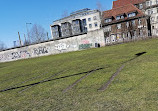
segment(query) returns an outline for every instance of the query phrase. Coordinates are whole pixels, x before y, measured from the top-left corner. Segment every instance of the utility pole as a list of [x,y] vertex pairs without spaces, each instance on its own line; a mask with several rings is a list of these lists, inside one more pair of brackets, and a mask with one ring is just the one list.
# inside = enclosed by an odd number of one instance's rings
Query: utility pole
[[33,24],[31,23],[26,23],[26,27],[28,36],[28,41],[30,45],[30,37],[28,27],[27,25],[29,24]]
[[20,37],[20,33],[18,32],[20,44],[22,46],[21,38]]
[[48,33],[47,31],[47,38],[49,41]]

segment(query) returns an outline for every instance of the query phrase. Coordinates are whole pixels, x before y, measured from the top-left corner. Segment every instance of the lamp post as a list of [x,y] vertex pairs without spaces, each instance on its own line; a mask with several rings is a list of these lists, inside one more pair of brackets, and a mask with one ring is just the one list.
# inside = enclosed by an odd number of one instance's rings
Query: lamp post
[[31,25],[33,23],[26,23],[26,26],[28,38],[29,45],[30,43],[30,39],[29,30],[27,25]]

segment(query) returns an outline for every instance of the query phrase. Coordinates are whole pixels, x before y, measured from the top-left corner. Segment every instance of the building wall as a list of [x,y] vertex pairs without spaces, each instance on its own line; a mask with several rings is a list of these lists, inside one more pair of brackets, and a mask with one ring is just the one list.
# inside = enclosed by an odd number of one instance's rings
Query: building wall
[[151,26],[151,35],[156,36],[158,36],[158,32],[157,34],[158,30],[158,22],[157,24],[158,18],[158,0],[147,0],[143,1],[143,2],[138,4],[134,4],[135,6],[147,15],[151,17],[150,21],[152,22],[150,22]]
[[[122,22],[109,25],[105,26],[104,29],[103,28],[105,38],[106,44],[112,44],[110,43],[121,42],[131,40],[139,39],[139,38],[148,36],[148,33],[147,22],[146,18],[137,18],[139,19],[135,19],[128,21],[122,21]],[[117,28],[117,25],[120,25],[120,29]],[[136,24],[132,25],[132,21],[136,22],[134,23]],[[127,23],[129,24],[127,28]],[[139,22],[140,21],[142,22]]]
[[93,48],[97,46],[105,46],[105,43],[103,31],[102,29],[94,31],[93,31],[86,34],[69,38],[52,41],[38,44],[28,46],[14,49],[4,51],[0,52],[0,62],[5,62],[18,60],[23,59],[32,58],[37,57],[50,55],[55,54],[63,53],[72,51],[76,51],[85,49],[89,48]]
[[158,0],[146,0],[146,7],[145,14],[149,16],[150,16],[151,30],[152,35],[154,36],[158,36]]
[[156,14],[152,14],[151,17],[151,23],[152,35],[154,36],[158,36],[158,13],[154,13]]
[[[86,21],[87,25],[85,27],[87,28],[87,32],[92,31],[99,29],[100,29],[101,24],[101,20],[100,16],[101,16],[99,11],[95,10],[92,10],[79,14],[72,15],[68,17],[64,18],[60,20],[55,21],[52,26],[50,27],[55,26],[53,25],[57,25],[61,26],[61,24],[67,22],[71,24],[72,25],[73,20],[81,20],[86,19]],[[53,36],[53,35],[52,33],[52,39],[53,38],[56,38],[54,37]],[[97,26],[95,26],[95,23],[97,23]],[[51,31],[53,33],[53,32],[51,27]],[[73,28],[73,27],[74,26],[70,27]]]

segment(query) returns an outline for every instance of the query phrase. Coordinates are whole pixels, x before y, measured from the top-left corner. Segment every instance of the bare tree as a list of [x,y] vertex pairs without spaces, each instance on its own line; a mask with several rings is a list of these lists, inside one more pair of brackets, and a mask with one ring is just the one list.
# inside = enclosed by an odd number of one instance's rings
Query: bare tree
[[67,10],[64,10],[62,14],[62,18],[67,17],[69,15]]
[[[103,8],[102,2],[101,4],[100,0],[96,0],[96,9],[100,11],[100,15],[101,23],[103,19],[102,16],[103,13],[102,12],[107,9],[106,8],[105,5]],[[102,24],[99,26],[102,27]]]
[[0,40],[0,51],[5,50],[6,49],[6,45],[2,42]]
[[96,2],[96,6],[97,10],[102,11],[103,11],[103,7],[100,1],[98,0]]
[[45,29],[40,25],[34,24],[31,29],[30,32],[30,36],[32,44],[33,43],[38,43],[46,40],[47,38],[46,34],[47,36]]
[[24,46],[29,45],[30,44],[29,40],[25,40],[24,42]]

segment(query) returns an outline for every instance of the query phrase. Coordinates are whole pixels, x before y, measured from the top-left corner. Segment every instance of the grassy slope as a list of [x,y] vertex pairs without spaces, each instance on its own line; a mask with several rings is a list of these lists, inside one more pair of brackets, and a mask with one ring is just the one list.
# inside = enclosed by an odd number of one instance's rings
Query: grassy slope
[[[142,41],[131,43],[118,45],[96,49],[91,49],[82,51],[74,52],[63,54],[50,56],[18,61],[7,63],[0,63],[0,88],[1,90],[26,80],[29,78],[36,77],[41,74],[40,78],[35,79],[24,83],[19,84],[18,86],[24,85],[42,80],[52,75],[61,71],[65,71],[56,77],[60,77],[77,73],[87,71],[101,67],[105,67],[105,69],[95,72],[90,75],[66,93],[61,93],[64,89],[83,76],[84,75],[80,75],[69,78],[61,79],[37,85],[20,93],[19,93],[23,88],[1,93],[0,94],[0,110],[6,111],[19,110],[37,110],[70,111],[70,110],[75,111],[99,111],[97,110],[103,111],[107,110],[111,111],[124,110],[132,110],[153,111],[158,109],[158,78],[157,68],[158,66],[158,39],[154,39],[150,40]],[[103,92],[98,92],[97,89],[101,87],[102,84],[106,82],[122,63],[134,57],[134,54],[145,51],[148,53],[126,64],[126,66],[116,78],[107,90]]]

